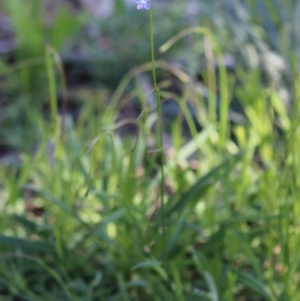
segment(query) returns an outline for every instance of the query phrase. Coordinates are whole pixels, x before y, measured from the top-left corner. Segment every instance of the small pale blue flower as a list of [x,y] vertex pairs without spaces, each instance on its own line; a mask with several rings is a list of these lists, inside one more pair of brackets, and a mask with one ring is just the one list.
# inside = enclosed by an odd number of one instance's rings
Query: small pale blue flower
[[134,1],[137,5],[137,9],[139,10],[144,9],[149,10],[150,8],[150,0],[134,0]]

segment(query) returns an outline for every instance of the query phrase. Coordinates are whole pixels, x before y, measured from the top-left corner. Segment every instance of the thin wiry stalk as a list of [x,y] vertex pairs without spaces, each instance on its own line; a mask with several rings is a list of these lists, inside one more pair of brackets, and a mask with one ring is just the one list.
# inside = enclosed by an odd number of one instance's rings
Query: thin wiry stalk
[[164,218],[164,210],[165,212],[164,199],[165,178],[164,171],[164,163],[165,161],[163,147],[162,122],[162,113],[160,97],[160,93],[159,89],[157,85],[156,72],[155,64],[154,45],[154,37],[153,22],[152,11],[150,8],[149,12],[150,34],[151,51],[152,71],[154,89],[156,101],[158,118],[157,127],[157,146],[159,151],[160,157],[160,169],[161,175],[160,190],[161,208],[160,212],[162,232],[163,237],[163,241],[165,241]]

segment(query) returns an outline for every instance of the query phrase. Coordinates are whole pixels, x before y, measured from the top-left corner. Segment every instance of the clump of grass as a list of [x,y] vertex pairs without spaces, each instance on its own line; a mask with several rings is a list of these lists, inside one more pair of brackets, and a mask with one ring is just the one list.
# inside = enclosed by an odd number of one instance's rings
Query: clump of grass
[[[51,123],[36,113],[34,121],[41,134],[38,148],[35,153],[21,152],[19,165],[2,165],[0,171],[0,247],[0,300],[206,300],[298,300],[300,294],[299,287],[299,216],[298,193],[299,185],[298,118],[300,93],[299,89],[300,79],[296,71],[293,75],[293,110],[289,113],[273,85],[262,84],[258,72],[241,73],[240,82],[236,92],[245,113],[246,123],[232,125],[229,120],[229,92],[232,86],[222,60],[223,55],[208,27],[196,27],[180,33],[173,41],[187,33],[204,33],[211,41],[213,56],[219,60],[219,81],[215,78],[217,74],[208,66],[209,89],[221,88],[210,95],[207,107],[196,84],[191,81],[184,84],[182,96],[172,95],[181,110],[171,125],[169,148],[162,144],[163,127],[160,113],[146,106],[147,95],[143,95],[137,76],[152,69],[158,110],[161,96],[167,95],[161,82],[156,83],[155,68],[169,66],[162,62],[154,62],[140,66],[129,73],[120,84],[110,104],[99,109],[99,95],[89,94],[76,123],[66,114],[62,133],[56,107],[55,64],[51,61],[56,53],[49,47],[46,53],[52,112]],[[135,81],[134,88],[127,97],[139,99],[143,111],[137,120],[126,120],[135,124],[138,129],[138,136],[120,134],[119,128],[127,122],[116,123],[118,109],[122,105],[119,101],[129,83]],[[160,123],[158,144],[153,151],[148,142],[156,139],[153,124],[158,118]],[[220,93],[221,106],[220,120],[213,112],[217,107],[217,92]],[[192,113],[201,120],[202,131],[198,133]],[[184,116],[191,139],[185,138],[182,120]],[[189,101],[195,105],[195,112],[187,110]],[[186,77],[184,73],[175,72],[181,79]],[[104,93],[100,101],[106,102]]]

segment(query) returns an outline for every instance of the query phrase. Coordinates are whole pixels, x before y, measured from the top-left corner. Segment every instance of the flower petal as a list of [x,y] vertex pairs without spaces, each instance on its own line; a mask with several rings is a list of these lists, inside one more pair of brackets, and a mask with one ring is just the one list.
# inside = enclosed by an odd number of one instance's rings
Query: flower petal
[[134,3],[138,4],[137,5],[137,9],[139,10],[144,9],[149,10],[150,8],[150,0],[134,0]]

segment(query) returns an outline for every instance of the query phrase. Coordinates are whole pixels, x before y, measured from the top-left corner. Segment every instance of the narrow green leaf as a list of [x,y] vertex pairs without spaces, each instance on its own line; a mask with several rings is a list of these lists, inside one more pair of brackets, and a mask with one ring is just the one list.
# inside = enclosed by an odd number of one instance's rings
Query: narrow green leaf
[[161,266],[162,262],[154,260],[148,260],[150,261],[145,261],[138,264],[137,264],[131,268],[131,270],[135,270],[140,268],[151,267]]
[[171,208],[167,209],[167,215],[170,216],[174,212],[180,210],[187,205],[192,206],[204,196],[209,188],[215,184],[220,180],[221,180],[225,173],[228,173],[228,170],[232,168],[232,166],[240,160],[244,153],[239,153],[231,158],[224,161],[197,181],[194,185],[192,185],[190,189],[182,195],[178,201],[173,205],[171,203]]
[[217,290],[214,280],[212,276],[209,272],[206,271],[204,274],[205,279],[209,289],[210,293],[211,293],[212,301],[219,301],[218,291]]
[[54,245],[54,244],[49,242],[33,241],[28,240],[13,236],[5,236],[0,234],[0,245],[5,245],[24,250],[34,252],[43,252],[55,254]]
[[180,234],[182,233],[182,229],[184,225],[184,220],[185,222],[186,217],[190,211],[189,207],[185,208],[177,222],[174,230],[171,236],[167,242],[166,245],[166,250],[164,254],[164,256],[166,256],[171,252],[179,238]]
[[237,280],[244,284],[246,286],[254,291],[260,295],[260,296],[270,298],[268,299],[273,300],[270,294],[266,288],[265,284],[260,280],[259,280],[253,276],[254,275],[244,273],[235,269],[229,268],[230,270],[236,274],[237,274],[238,278]]

